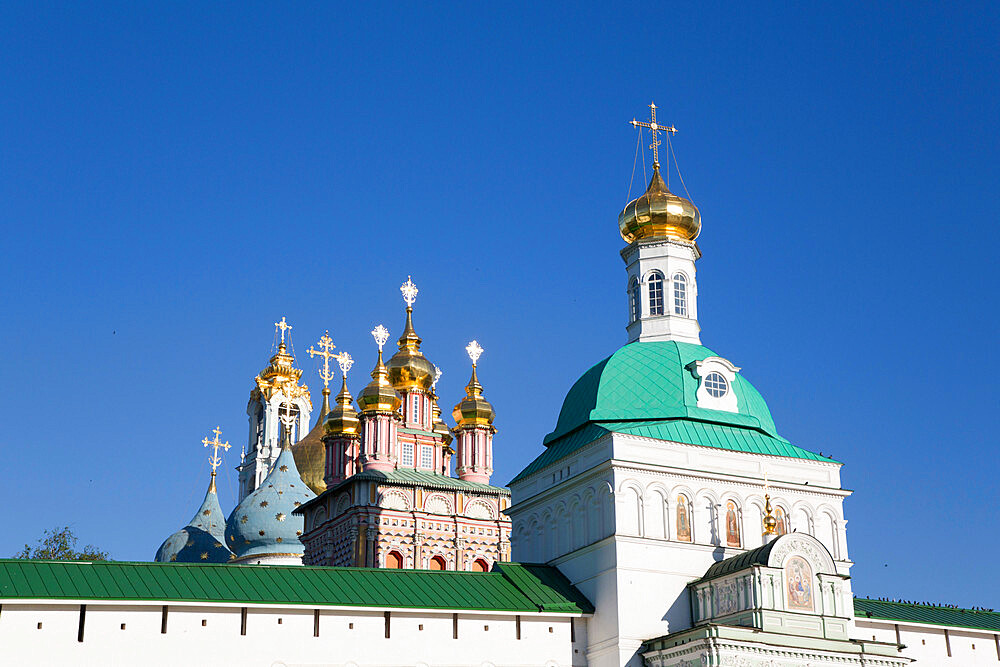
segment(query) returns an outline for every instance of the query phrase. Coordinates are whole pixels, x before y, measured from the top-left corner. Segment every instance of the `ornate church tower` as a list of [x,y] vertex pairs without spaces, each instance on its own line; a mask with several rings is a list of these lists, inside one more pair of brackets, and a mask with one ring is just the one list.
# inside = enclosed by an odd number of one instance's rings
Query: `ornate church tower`
[[363,470],[392,471],[396,465],[396,446],[398,425],[402,418],[398,411],[401,406],[401,400],[389,380],[388,370],[383,362],[382,349],[389,336],[388,330],[383,325],[379,325],[371,332],[378,347],[377,363],[371,374],[372,380],[359,394],[357,401],[360,409],[360,420],[361,442],[360,463]]
[[308,387],[300,382],[302,371],[294,367],[294,356],[290,353],[285,339],[292,327],[283,317],[275,326],[281,337],[277,351],[271,358],[268,365],[256,377],[247,408],[250,429],[248,445],[242,453],[242,463],[238,466],[241,501],[259,486],[268,473],[280,454],[283,430],[279,410],[283,403],[291,402],[291,424],[289,438],[291,443],[297,443],[308,431],[312,406]]
[[493,407],[482,395],[483,388],[479,383],[476,370],[478,360],[483,350],[476,340],[472,340],[466,349],[472,361],[472,375],[466,389],[466,397],[454,407],[453,416],[457,423],[455,430],[458,455],[456,469],[459,478],[463,480],[488,484],[493,470],[493,436],[497,430],[492,426],[495,416]]
[[670,340],[700,344],[700,328],[697,318],[697,286],[695,278],[695,261],[702,256],[695,242],[701,227],[700,212],[691,202],[670,192],[661,176],[658,158],[658,132],[676,132],[675,127],[658,125],[656,121],[656,105],[651,103],[651,123],[632,121],[632,126],[650,129],[653,139],[653,175],[645,193],[628,204],[619,215],[619,230],[627,245],[620,253],[627,266],[628,343]]
[[328,413],[324,421],[325,469],[324,480],[327,488],[331,488],[358,472],[360,432],[359,428],[360,424],[357,413],[353,407],[353,399],[347,387],[347,374],[353,364],[353,359],[345,351],[337,356],[343,377],[342,387],[335,400],[335,405]]

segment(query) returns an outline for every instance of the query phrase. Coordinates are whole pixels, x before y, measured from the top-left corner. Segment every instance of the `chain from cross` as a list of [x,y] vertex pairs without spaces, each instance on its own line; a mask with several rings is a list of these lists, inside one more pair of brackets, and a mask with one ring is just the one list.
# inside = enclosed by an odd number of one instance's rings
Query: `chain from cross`
[[220,441],[221,430],[218,426],[212,431],[214,434],[214,439],[210,441],[207,437],[202,440],[204,447],[212,447],[213,451],[209,459],[210,464],[212,467],[212,475],[215,476],[217,467],[223,462],[218,455],[219,448],[223,448],[227,452],[231,447],[228,441],[224,443]]
[[634,118],[631,122],[632,127],[642,127],[650,129],[652,137],[652,142],[649,147],[653,152],[653,160],[654,168],[659,168],[658,151],[658,147],[661,143],[658,137],[658,132],[667,132],[673,134],[678,130],[673,126],[667,126],[659,125],[656,120],[656,106],[654,102],[649,105],[651,112],[651,120],[649,123],[638,121]]
[[286,322],[286,318],[283,316],[280,322],[275,323],[276,329],[280,329],[281,333],[281,344],[285,344],[285,337],[286,331],[291,330],[293,327]]
[[324,388],[328,387],[329,381],[335,377],[335,372],[330,370],[329,365],[330,359],[335,359],[339,356],[330,352],[336,347],[327,330],[317,343],[321,350],[316,350],[311,346],[306,352],[312,357],[319,356],[323,357],[323,367],[319,372],[320,377],[324,380]]
[[410,276],[408,274],[408,280],[400,288],[405,303],[411,308],[419,291],[416,286],[412,281]]

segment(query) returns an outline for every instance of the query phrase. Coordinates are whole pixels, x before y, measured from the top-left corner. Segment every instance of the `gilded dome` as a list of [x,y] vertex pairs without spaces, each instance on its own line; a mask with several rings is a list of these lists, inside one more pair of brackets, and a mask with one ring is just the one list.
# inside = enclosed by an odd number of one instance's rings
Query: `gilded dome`
[[322,440],[324,432],[324,422],[321,417],[315,426],[311,429],[309,433],[291,448],[296,466],[303,481],[310,489],[318,495],[326,491],[325,474],[325,445]]
[[653,176],[645,193],[627,204],[619,216],[619,227],[622,238],[629,244],[637,240],[660,238],[672,238],[684,241],[694,241],[700,233],[701,223],[699,210],[693,203],[670,192],[660,175],[658,167],[654,167]]
[[382,359],[382,353],[380,348],[376,366],[371,374],[372,380],[359,394],[357,402],[361,412],[377,411],[382,412],[395,412],[401,405],[401,399],[388,378],[388,371]]
[[455,406],[452,413],[458,427],[476,425],[491,426],[496,416],[493,407],[482,395],[482,387],[478,380],[475,364],[473,366],[472,376],[466,388],[466,397]]
[[345,435],[354,436],[358,435],[359,422],[357,414],[352,405],[353,399],[347,388],[345,375],[341,389],[335,400],[335,405],[328,413],[325,418],[324,427],[326,435]]
[[412,323],[412,307],[407,307],[406,323],[403,333],[398,341],[399,349],[391,358],[387,364],[389,380],[394,388],[401,391],[411,389],[429,390],[434,380],[435,370],[434,366],[423,354],[420,350],[421,340],[414,330]]

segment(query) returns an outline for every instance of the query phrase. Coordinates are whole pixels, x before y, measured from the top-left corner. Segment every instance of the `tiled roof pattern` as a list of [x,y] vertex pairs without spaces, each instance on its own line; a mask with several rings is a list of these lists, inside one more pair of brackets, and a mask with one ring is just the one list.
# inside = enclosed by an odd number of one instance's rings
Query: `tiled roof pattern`
[[754,429],[682,419],[668,420],[644,420],[591,423],[548,444],[546,449],[510,482],[516,482],[554,463],[587,445],[609,432],[615,432],[681,443],[750,453],[835,463],[836,461],[793,445],[781,437],[772,437]]
[[947,607],[855,598],[854,603],[855,617],[861,619],[867,618],[986,630],[995,632],[1000,631],[1000,612],[972,610],[952,607]]
[[693,362],[716,356],[713,351],[703,346],[672,341],[627,344],[584,373],[567,394],[554,431],[545,438],[547,444],[590,421],[681,418],[688,417],[720,423],[757,428],[772,436],[777,436],[771,415],[759,392],[738,372],[733,388],[738,398],[739,413],[697,408],[696,394],[698,381],[690,367]]
[[191,601],[205,602],[362,607],[564,613],[592,613],[593,606],[556,569],[542,565],[501,563],[491,573],[296,566],[254,566],[112,562],[89,562],[0,560],[0,600],[27,599]]

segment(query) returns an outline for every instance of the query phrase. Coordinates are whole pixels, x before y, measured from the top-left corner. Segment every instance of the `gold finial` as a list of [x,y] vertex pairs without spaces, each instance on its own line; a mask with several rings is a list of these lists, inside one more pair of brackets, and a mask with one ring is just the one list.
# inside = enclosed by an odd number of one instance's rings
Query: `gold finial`
[[323,358],[323,368],[319,372],[320,377],[324,380],[324,389],[328,390],[328,382],[335,377],[335,372],[330,370],[329,365],[330,359],[339,357],[330,351],[336,347],[333,342],[327,330],[317,343],[321,350],[317,350],[311,347],[306,351],[311,357],[320,356]]
[[678,130],[673,126],[667,126],[659,125],[656,120],[656,106],[654,102],[649,105],[651,112],[651,120],[649,123],[638,121],[634,118],[631,122],[632,127],[642,127],[650,129],[652,137],[652,142],[649,147],[653,150],[653,165],[654,169],[658,169],[660,165],[658,159],[658,147],[661,143],[658,137],[658,132],[667,132],[673,134]]
[[477,362],[484,350],[475,339],[465,348],[471,360],[474,367],[476,366]]
[[222,462],[221,458],[217,455],[220,447],[227,452],[231,447],[228,441],[223,443],[220,439],[221,430],[218,426],[211,431],[214,433],[214,439],[210,441],[207,437],[202,440],[204,447],[212,447],[212,454],[209,458],[209,462],[212,468],[211,475],[211,480],[210,491],[215,491],[215,485],[216,469]]
[[768,480],[766,470],[764,473],[765,499],[765,514],[763,521],[764,530],[763,534],[765,537],[775,535],[775,529],[777,524],[777,520],[773,515],[773,510],[768,492],[769,488]]
[[284,346],[285,342],[285,337],[286,331],[291,330],[292,326],[286,323],[286,318],[283,316],[280,322],[276,322],[275,325],[276,329],[280,329],[281,335],[281,345]]

